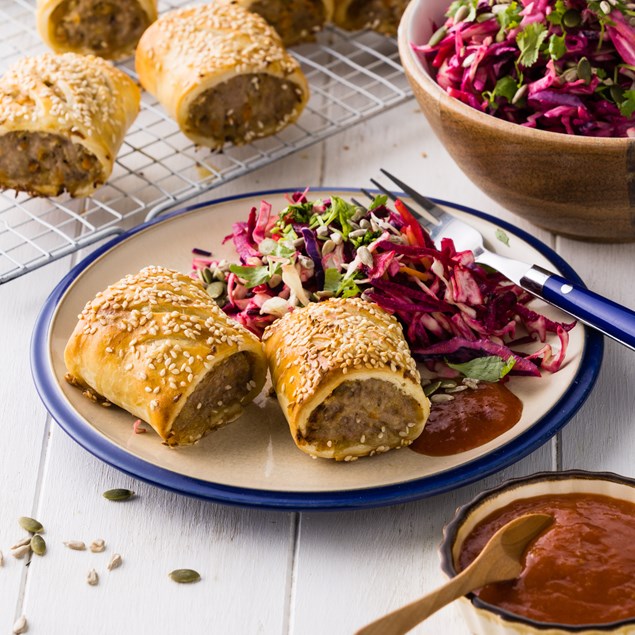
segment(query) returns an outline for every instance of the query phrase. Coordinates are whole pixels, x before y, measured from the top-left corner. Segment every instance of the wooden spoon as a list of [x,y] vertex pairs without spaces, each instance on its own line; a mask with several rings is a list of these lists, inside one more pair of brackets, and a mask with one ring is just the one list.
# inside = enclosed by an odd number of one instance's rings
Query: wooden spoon
[[521,561],[527,546],[537,535],[553,521],[553,516],[537,513],[524,515],[514,519],[499,529],[487,543],[477,558],[465,569],[437,590],[371,623],[357,631],[356,635],[403,635],[432,614],[447,604],[472,591],[491,583],[513,579],[519,575],[523,568]]

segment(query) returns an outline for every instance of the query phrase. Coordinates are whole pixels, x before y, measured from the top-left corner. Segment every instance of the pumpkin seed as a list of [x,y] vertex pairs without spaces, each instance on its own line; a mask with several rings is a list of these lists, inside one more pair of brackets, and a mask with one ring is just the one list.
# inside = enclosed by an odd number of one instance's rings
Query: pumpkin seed
[[107,566],[107,568],[109,571],[117,568],[121,566],[122,562],[122,558],[120,554],[114,554],[110,560]]
[[200,574],[196,571],[191,569],[178,569],[171,572],[169,576],[172,580],[178,583],[189,583],[198,582],[201,578]]
[[24,529],[29,532],[34,534],[44,532],[44,528],[42,524],[38,521],[32,518],[28,517],[20,517],[18,520],[19,525]]
[[435,46],[443,40],[447,33],[447,29],[444,25],[433,34],[428,42],[428,46]]
[[562,80],[565,82],[575,82],[579,78],[577,69],[575,68],[568,68],[562,75]]
[[23,614],[13,625],[12,633],[15,635],[20,635],[28,631],[28,624],[25,616]]
[[568,28],[573,28],[578,26],[581,22],[581,16],[580,12],[574,9],[569,9],[563,14],[562,19],[563,24]]
[[108,490],[103,493],[103,497],[108,500],[117,502],[129,500],[134,496],[135,492],[127,489],[121,488],[116,488],[114,489]]
[[214,279],[213,276],[212,271],[208,268],[207,267],[202,270],[201,276],[203,280],[206,284],[208,284],[212,283]]
[[36,555],[41,556],[45,555],[46,549],[46,544],[44,540],[41,535],[37,534],[32,537],[30,544],[30,548]]
[[577,65],[577,72],[579,77],[584,80],[587,84],[591,81],[593,73],[591,65],[589,61],[586,57],[582,57],[579,61]]
[[433,382],[423,388],[425,396],[429,397],[440,388],[441,384],[441,381],[435,381],[437,382]]
[[207,287],[207,291],[210,296],[214,299],[218,298],[225,293],[225,283],[218,281],[214,281]]
[[88,574],[87,577],[87,583],[92,586],[96,586],[97,585],[99,581],[99,577],[95,569],[91,569]]
[[622,88],[616,84],[611,86],[609,90],[611,97],[615,103],[619,105],[623,102],[624,98],[624,94]]
[[467,6],[463,5],[455,12],[454,19],[455,24],[456,24],[463,21],[468,15],[469,14],[469,10]]

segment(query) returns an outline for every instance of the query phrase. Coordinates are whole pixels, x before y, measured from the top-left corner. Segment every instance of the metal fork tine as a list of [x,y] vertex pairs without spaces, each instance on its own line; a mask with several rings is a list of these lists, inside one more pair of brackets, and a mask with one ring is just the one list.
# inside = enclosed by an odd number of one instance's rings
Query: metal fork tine
[[[383,193],[388,196],[391,200],[395,201],[400,198],[377,181],[371,178],[370,181]],[[418,218],[421,218],[421,216],[407,204],[402,200],[401,202],[406,208],[409,212]],[[426,221],[428,223],[427,219],[421,219]],[[366,195],[370,195],[369,194],[365,192]]]
[[[367,210],[367,207],[360,202],[355,198],[354,197],[350,199],[354,205],[364,210]],[[363,194],[368,195],[367,191],[366,193],[363,189],[361,190]],[[372,201],[372,196],[371,199]]]
[[380,172],[381,172],[398,186],[406,193],[412,197],[412,199],[423,207],[431,214],[436,217],[438,210],[438,206],[431,200],[424,196],[390,173],[380,167]]

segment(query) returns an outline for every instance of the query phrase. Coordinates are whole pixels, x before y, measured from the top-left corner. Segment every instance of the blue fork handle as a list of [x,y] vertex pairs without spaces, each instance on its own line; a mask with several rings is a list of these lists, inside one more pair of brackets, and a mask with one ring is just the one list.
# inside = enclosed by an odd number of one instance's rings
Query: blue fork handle
[[522,287],[539,296],[551,304],[572,315],[584,323],[596,329],[635,351],[635,312],[621,305],[571,282],[557,275],[535,266],[519,281]]

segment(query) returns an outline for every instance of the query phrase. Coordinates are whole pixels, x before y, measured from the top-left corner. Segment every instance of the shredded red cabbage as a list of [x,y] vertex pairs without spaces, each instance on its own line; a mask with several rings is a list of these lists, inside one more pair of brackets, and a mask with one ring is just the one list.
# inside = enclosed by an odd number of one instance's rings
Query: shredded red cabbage
[[547,131],[598,137],[635,137],[635,13],[632,2],[619,0],[454,0],[446,13],[447,19],[426,45],[413,45],[413,49],[428,62],[438,83],[448,94],[481,111],[511,122]]
[[[326,298],[360,296],[376,303],[400,319],[413,354],[437,372],[444,361],[459,363],[481,356],[498,356],[505,360],[514,359],[513,374],[540,375],[540,368],[556,372],[563,362],[568,342],[568,331],[575,325],[554,322],[527,306],[533,297],[500,275],[476,264],[471,251],[457,252],[451,239],[443,240],[440,250],[399,201],[393,210],[388,208],[386,197],[379,196],[367,211],[336,196],[310,202],[305,191],[288,197],[289,205],[276,215],[266,202],[250,212],[247,222],[234,223],[232,234],[225,239],[232,240],[241,264],[232,264],[215,258],[205,250],[195,249],[192,275],[199,278],[226,313],[260,336],[268,324],[296,307]],[[528,353],[519,352],[516,347],[537,341],[544,343],[539,349]],[[548,338],[559,344],[555,350]]]

